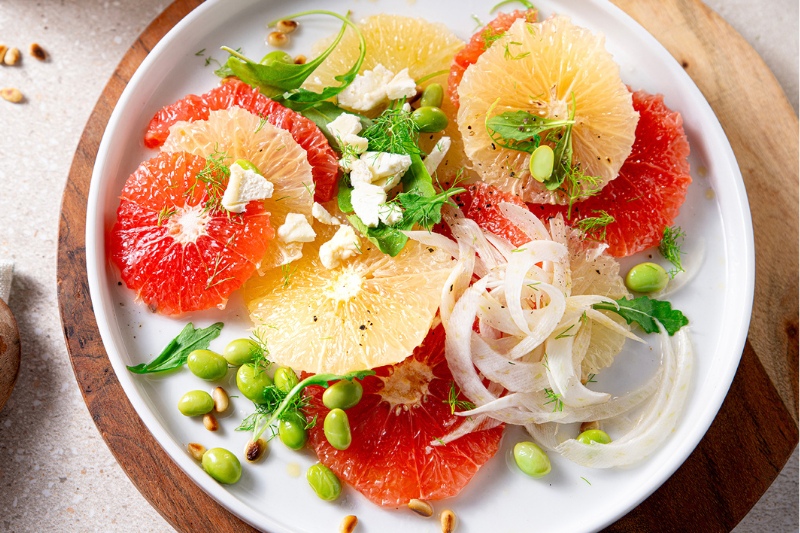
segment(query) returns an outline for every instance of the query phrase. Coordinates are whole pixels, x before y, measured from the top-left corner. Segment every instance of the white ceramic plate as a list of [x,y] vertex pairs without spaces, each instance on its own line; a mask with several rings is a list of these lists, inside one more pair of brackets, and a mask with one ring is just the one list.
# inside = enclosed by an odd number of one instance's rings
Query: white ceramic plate
[[[466,41],[477,26],[472,14],[489,21],[490,0],[441,0],[436,2],[341,0],[283,2],[258,0],[210,0],[179,23],[146,58],[124,92],[108,124],[94,168],[88,207],[86,245],[88,274],[92,300],[102,338],[118,378],[139,415],[164,449],[199,486],[232,512],[259,528],[273,532],[335,531],[344,515],[357,514],[361,533],[377,532],[438,531],[438,523],[407,511],[379,508],[349,487],[335,503],[325,503],[313,495],[304,478],[305,469],[316,461],[312,451],[292,452],[275,440],[261,465],[245,465],[241,482],[225,487],[213,481],[186,452],[187,442],[200,441],[207,447],[222,446],[240,454],[249,435],[232,431],[253,408],[244,398],[233,399],[233,413],[222,421],[218,433],[207,432],[200,421],[181,416],[175,406],[180,396],[188,390],[213,387],[184,370],[163,378],[131,375],[124,366],[149,361],[190,321],[199,327],[221,320],[227,325],[211,348],[221,350],[229,340],[248,335],[249,320],[240,299],[235,294],[225,312],[207,311],[176,320],[157,316],[133,302],[132,292],[121,286],[106,259],[103,234],[113,225],[123,183],[140,162],[157,154],[144,148],[142,138],[153,113],[189,93],[200,94],[215,86],[218,81],[195,53],[204,48],[221,60],[220,45],[240,46],[254,58],[264,54],[265,22],[300,11],[322,7],[342,13],[351,8],[355,19],[383,12],[417,16],[444,23]],[[692,152],[693,182],[677,223],[687,231],[687,262],[698,262],[696,278],[669,299],[690,318],[696,356],[692,389],[674,436],[646,462],[632,469],[594,470],[580,467],[552,454],[553,472],[541,480],[528,479],[507,464],[508,450],[524,436],[518,427],[507,430],[500,453],[487,463],[457,498],[436,504],[438,510],[451,507],[459,518],[459,533],[522,531],[583,532],[602,528],[626,513],[659,487],[683,462],[703,436],[720,407],[736,370],[747,332],[753,294],[754,268],[752,228],[744,186],[733,152],[711,108],[683,69],[650,34],[608,1],[600,0],[536,1],[544,16],[557,12],[572,15],[574,22],[607,35],[607,46],[621,66],[622,79],[634,88],[666,94],[666,104],[682,113]],[[652,334],[653,348],[628,346],[613,365],[599,376],[598,389],[621,393],[641,383],[657,368],[660,351]],[[339,29],[336,21],[327,17],[303,18],[302,29],[292,36],[291,54],[308,53],[312,42]],[[647,256],[625,259],[623,269]],[[237,390],[229,372],[227,391]]]

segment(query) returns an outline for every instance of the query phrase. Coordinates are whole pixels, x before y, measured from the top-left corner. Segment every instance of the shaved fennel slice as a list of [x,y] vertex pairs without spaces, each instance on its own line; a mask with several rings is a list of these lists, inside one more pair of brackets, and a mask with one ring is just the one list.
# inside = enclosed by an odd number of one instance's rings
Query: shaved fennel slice
[[420,242],[421,244],[435,247],[445,251],[458,260],[459,257],[459,248],[457,243],[440,234],[429,231],[400,231],[410,239]]
[[549,241],[553,240],[547,229],[540,219],[524,208],[507,202],[502,202],[498,205],[503,216],[525,233],[531,240],[545,240]]
[[445,445],[465,435],[475,432],[491,429],[504,423],[486,415],[479,415],[481,416],[470,417],[463,423],[454,430],[445,435],[441,438],[430,442],[430,446],[440,446]]
[[[567,253],[553,264],[553,285],[559,288],[567,297],[571,295],[572,285],[570,259],[570,254]],[[568,250],[567,228],[560,213],[558,215],[550,220],[550,231],[553,241],[563,245]]]
[[484,376],[493,382],[498,383],[508,390],[522,392],[534,392],[542,390],[549,384],[544,366],[539,362],[514,362],[504,357],[487,344],[481,336],[473,334],[471,345],[473,362]]
[[547,340],[545,348],[547,359],[545,366],[552,390],[560,394],[560,399],[566,406],[579,407],[607,402],[610,398],[610,394],[591,391],[582,384],[580,378],[580,368],[573,365],[573,334],[567,337],[567,331],[576,331],[581,325],[574,321],[565,331]]
[[693,357],[691,342],[685,329],[681,329],[671,338],[659,323],[662,343],[664,366],[664,376],[648,410],[634,429],[622,437],[608,444],[596,444],[587,445],[572,439],[568,440],[554,448],[566,458],[581,465],[596,468],[605,468],[634,465],[645,459],[661,446],[675,429],[682,408],[688,394],[688,385],[692,375]]
[[525,427],[528,432],[537,444],[549,451],[555,451],[555,448],[562,442],[557,438],[558,424],[550,422],[551,423],[533,424],[526,424]]

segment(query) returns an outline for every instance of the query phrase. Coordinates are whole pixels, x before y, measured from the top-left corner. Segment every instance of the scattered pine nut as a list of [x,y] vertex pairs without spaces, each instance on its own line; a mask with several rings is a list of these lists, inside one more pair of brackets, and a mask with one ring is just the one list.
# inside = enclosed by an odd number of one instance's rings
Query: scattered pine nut
[[219,423],[212,413],[208,413],[203,416],[203,423],[206,429],[213,432],[219,430]]
[[279,20],[276,26],[277,31],[283,34],[288,34],[294,31],[298,27],[298,23],[293,20]]
[[340,524],[339,533],[351,533],[354,531],[358,521],[357,517],[353,515],[349,515],[344,518]]
[[29,53],[38,60],[43,61],[46,59],[47,55],[40,45],[36,43],[32,43],[29,48]]
[[411,510],[420,515],[426,517],[431,517],[433,513],[433,508],[428,502],[421,500],[416,499],[412,499],[408,504],[408,506]]
[[15,88],[5,88],[0,91],[0,95],[4,99],[10,102],[14,103],[18,103],[22,100],[23,96],[19,90]]
[[580,431],[581,433],[588,430],[598,430],[600,429],[600,425],[598,421],[595,421],[591,422],[583,422],[580,427]]
[[258,441],[251,440],[246,444],[244,452],[247,461],[253,463],[257,462],[263,455],[267,445],[266,440],[262,438],[259,438]]
[[227,410],[229,403],[229,399],[228,395],[224,389],[220,387],[216,387],[213,392],[212,395],[214,402],[215,407],[214,409],[217,413],[221,413]]
[[206,448],[202,445],[197,443],[188,443],[188,450],[194,459],[198,461],[202,461],[203,456],[206,452]]
[[305,55],[300,54],[294,58],[294,63],[300,65],[302,65],[306,63],[307,59]]
[[8,49],[9,48],[5,45],[0,45],[0,63],[2,63],[5,55]]
[[288,38],[286,34],[279,32],[273,32],[268,35],[267,40],[269,45],[276,47],[280,47],[286,45],[288,42]]
[[455,531],[456,523],[456,518],[454,513],[450,510],[445,510],[441,513],[440,520],[441,518],[442,533],[452,533]]
[[7,51],[4,58],[4,63],[7,65],[12,66],[16,64],[19,60],[20,56],[20,51],[15,47],[13,47]]

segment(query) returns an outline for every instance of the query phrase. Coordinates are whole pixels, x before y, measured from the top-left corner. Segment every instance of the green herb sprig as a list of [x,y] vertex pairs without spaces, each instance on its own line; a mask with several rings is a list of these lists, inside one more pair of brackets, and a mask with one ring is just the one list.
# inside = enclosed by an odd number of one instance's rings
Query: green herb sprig
[[669,271],[670,278],[674,278],[677,274],[685,271],[682,266],[681,256],[683,253],[682,248],[686,234],[682,231],[680,227],[668,227],[664,228],[662,239],[658,247],[659,251],[664,258],[671,262],[674,268]]
[[203,329],[195,329],[192,323],[187,324],[178,336],[174,338],[154,360],[149,363],[144,363],[134,366],[127,366],[128,370],[137,374],[144,374],[167,371],[179,368],[186,362],[190,353],[195,350],[202,349],[207,349],[211,341],[218,337],[224,325],[221,321]]
[[604,210],[594,211],[597,216],[583,218],[574,223],[574,227],[575,227],[583,231],[590,240],[605,241],[607,234],[607,226],[615,221],[615,218]]
[[689,321],[678,309],[672,309],[670,302],[653,299],[644,296],[631,300],[624,297],[615,301],[619,308],[610,303],[598,303],[593,305],[594,309],[614,312],[624,318],[629,325],[635,322],[647,333],[659,333],[658,322],[662,324],[671,337],[684,326],[688,325]]
[[450,406],[451,414],[455,414],[456,410],[463,411],[469,411],[476,408],[475,404],[471,402],[463,400],[459,400],[460,393],[460,389],[457,389],[454,381],[451,381],[447,399],[442,401]]

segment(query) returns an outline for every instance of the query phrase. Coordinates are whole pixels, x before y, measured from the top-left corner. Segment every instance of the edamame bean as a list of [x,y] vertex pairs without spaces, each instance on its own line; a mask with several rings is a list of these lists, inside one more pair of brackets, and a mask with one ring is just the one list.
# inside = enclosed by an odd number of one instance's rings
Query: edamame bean
[[293,64],[294,60],[288,53],[281,51],[274,51],[269,53],[263,57],[260,63],[263,65],[271,65],[276,62],[280,62],[289,64]]
[[293,412],[280,421],[279,428],[279,439],[289,448],[295,450],[302,449],[307,440],[306,421],[299,413]]
[[546,453],[538,446],[532,442],[520,442],[515,445],[514,450],[514,458],[517,465],[521,471],[530,476],[538,478],[542,477],[549,473],[551,469],[551,463]]
[[645,262],[635,266],[629,271],[625,279],[626,286],[633,292],[648,293],[659,291],[668,284],[669,276],[663,267],[657,264],[649,262]]
[[290,367],[280,367],[275,371],[274,378],[274,383],[277,388],[287,393],[299,383],[299,379],[295,372]]
[[190,371],[199,378],[210,381],[214,381],[222,379],[227,373],[228,367],[226,359],[214,352],[209,350],[202,349],[192,351],[189,355],[187,361],[187,365]]
[[349,409],[358,404],[363,394],[363,389],[360,383],[355,380],[340,380],[325,391],[322,396],[323,404],[330,409]]
[[554,168],[554,153],[551,147],[547,145],[541,145],[533,152],[530,158],[529,169],[533,178],[540,182],[543,182],[551,176]]
[[444,92],[442,86],[437,83],[432,83],[425,88],[422,94],[420,102],[421,107],[433,107],[440,108],[442,104]]
[[239,159],[234,162],[238,165],[244,170],[251,170],[255,172],[260,175],[262,174],[258,167],[248,160],[244,159]]
[[351,444],[352,440],[348,416],[343,410],[338,408],[330,411],[326,416],[324,422],[324,434],[329,443],[335,448],[339,450],[346,450]]
[[421,107],[414,111],[411,116],[412,120],[417,124],[420,132],[429,133],[439,132],[445,129],[448,124],[448,118],[439,107],[425,106],[427,107]]
[[256,354],[260,351],[259,345],[250,339],[237,339],[229,343],[225,348],[223,352],[223,356],[232,366],[240,366],[248,363],[252,363]]
[[593,429],[582,432],[577,439],[580,442],[588,445],[593,443],[606,444],[610,443],[611,441],[610,437],[604,432],[597,429]]
[[242,470],[240,462],[234,454],[227,450],[222,448],[214,448],[205,452],[202,459],[202,465],[204,469],[209,475],[220,483],[229,484],[237,482],[240,479]]
[[249,363],[241,366],[237,372],[236,380],[237,386],[242,394],[247,398],[257,404],[263,404],[267,402],[264,395],[266,388],[272,385],[272,381],[264,369],[257,369],[255,364]]
[[327,467],[321,464],[316,464],[309,468],[306,475],[307,481],[318,497],[326,501],[333,501],[341,494],[341,483],[337,476]]
[[188,392],[182,396],[178,403],[178,408],[183,415],[191,417],[204,415],[212,411],[214,407],[214,401],[210,394],[204,391],[198,390]]

